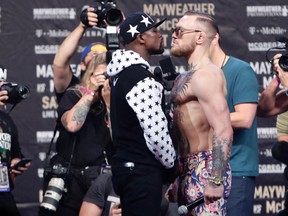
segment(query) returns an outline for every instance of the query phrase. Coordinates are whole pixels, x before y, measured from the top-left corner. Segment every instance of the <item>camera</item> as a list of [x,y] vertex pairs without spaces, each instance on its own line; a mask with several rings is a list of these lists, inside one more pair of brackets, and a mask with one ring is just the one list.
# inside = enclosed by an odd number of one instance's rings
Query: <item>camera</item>
[[[100,4],[96,7],[95,8],[95,12],[98,16],[98,20],[97,27],[104,28],[106,27],[106,24],[104,22],[104,18],[110,26],[116,26],[120,24],[122,22],[123,18],[122,11],[117,8],[116,0],[95,0]],[[83,24],[87,26],[90,26],[88,22],[87,11],[87,9],[83,10],[80,16],[80,19]]]
[[19,85],[16,83],[10,82],[6,82],[8,83],[4,83],[0,88],[0,91],[5,90],[8,92],[8,100],[4,101],[6,103],[14,104],[18,103],[22,100],[25,99],[30,96],[30,91],[28,87],[23,85]]
[[40,207],[50,211],[56,211],[60,200],[65,189],[65,179],[68,173],[68,168],[60,164],[56,164],[51,167],[49,167],[45,168],[44,172],[44,176],[48,176],[52,177],[49,182],[43,198],[43,200],[40,206]]
[[285,54],[281,56],[278,63],[282,70],[284,70],[286,73],[288,70],[288,53],[285,53]]
[[[276,35],[275,40],[281,43],[284,43],[284,47],[283,45],[280,46],[279,44],[278,46],[269,48],[266,52],[266,57],[267,61],[271,64],[271,72],[278,74],[278,72],[273,70],[273,64],[274,58],[270,59],[268,55],[272,50],[280,50],[284,51],[285,49],[287,52],[288,48],[288,38],[284,36],[277,36]],[[288,53],[284,53],[280,58],[278,63],[280,67],[283,71],[288,72]]]

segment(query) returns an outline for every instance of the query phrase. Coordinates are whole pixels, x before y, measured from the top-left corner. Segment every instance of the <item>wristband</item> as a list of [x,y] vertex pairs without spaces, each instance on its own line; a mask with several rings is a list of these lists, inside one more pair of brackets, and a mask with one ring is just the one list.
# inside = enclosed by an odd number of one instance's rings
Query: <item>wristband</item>
[[95,93],[91,91],[90,90],[83,87],[80,87],[80,90],[85,93],[90,95],[93,96],[95,95]]
[[274,80],[277,85],[281,84],[280,83],[280,79],[277,77],[275,77]]
[[211,183],[216,184],[214,185],[219,186],[224,183],[224,178],[214,177],[207,177],[208,181]]

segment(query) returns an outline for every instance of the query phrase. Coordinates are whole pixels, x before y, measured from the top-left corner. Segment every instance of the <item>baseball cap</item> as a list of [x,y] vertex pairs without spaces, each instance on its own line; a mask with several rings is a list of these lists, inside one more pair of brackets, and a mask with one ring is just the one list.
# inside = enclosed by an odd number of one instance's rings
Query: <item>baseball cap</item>
[[166,18],[157,23],[147,14],[143,12],[136,12],[126,17],[126,19],[121,23],[119,32],[118,36],[122,37],[124,44],[128,44],[134,40],[137,36],[137,35],[149,30],[150,29],[154,27],[157,27],[163,23],[166,19]]
[[108,48],[104,47],[106,46],[100,43],[92,43],[86,47],[85,48],[82,53],[81,58],[81,62],[84,62],[85,58],[91,50],[92,51],[99,51],[97,50],[105,51],[106,53],[107,49]]

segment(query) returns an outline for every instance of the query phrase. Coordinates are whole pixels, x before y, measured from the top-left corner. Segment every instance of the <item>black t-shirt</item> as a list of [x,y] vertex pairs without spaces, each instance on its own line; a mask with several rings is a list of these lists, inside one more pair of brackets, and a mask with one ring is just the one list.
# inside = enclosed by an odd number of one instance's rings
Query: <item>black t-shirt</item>
[[[13,158],[22,158],[23,156],[21,152],[18,139],[18,131],[16,126],[11,117],[6,113],[0,110],[0,157],[1,163],[6,163],[6,165],[10,166],[10,163]],[[12,190],[14,186],[13,183],[9,177],[10,182],[10,186]]]
[[[105,120],[105,116],[106,112],[105,105],[100,99],[91,106],[91,107],[89,112],[83,125],[79,131],[75,133],[68,132],[60,122],[59,133],[59,137],[56,143],[56,150],[61,157],[69,162],[72,151],[73,143],[76,137],[75,150],[74,148],[73,156],[72,165],[74,166],[83,168],[87,166],[99,165],[104,162],[104,155],[103,153],[107,145],[112,146],[109,130],[106,124]],[[58,109],[58,116],[60,120],[64,112],[69,110],[79,101],[81,96],[77,90],[70,88],[64,94],[59,104]]]
[[102,208],[103,208],[102,216],[109,216],[109,212],[112,205],[120,200],[118,196],[115,193],[113,189],[112,180],[112,175],[111,173],[103,174],[101,175],[94,181],[89,189],[86,194],[83,200],[96,205]]
[[21,158],[22,156],[19,144],[18,137],[18,131],[16,126],[11,117],[6,113],[2,111],[0,111],[0,151],[1,163],[7,163],[9,164],[13,158]]
[[[71,81],[68,86],[67,88],[74,86],[77,84],[81,83],[80,82],[79,78],[74,75],[73,74]],[[60,93],[56,92],[56,89],[55,92],[56,98],[58,103],[60,102],[65,92]]]

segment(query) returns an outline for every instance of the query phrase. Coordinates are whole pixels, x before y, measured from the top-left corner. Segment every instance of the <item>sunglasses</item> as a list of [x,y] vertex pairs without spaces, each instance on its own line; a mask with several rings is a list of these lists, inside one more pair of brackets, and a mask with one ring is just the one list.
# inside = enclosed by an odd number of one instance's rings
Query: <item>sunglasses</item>
[[176,37],[180,37],[184,34],[189,33],[202,32],[199,30],[193,30],[183,29],[180,27],[175,27],[177,28],[172,28],[172,34],[174,34],[175,32]]

